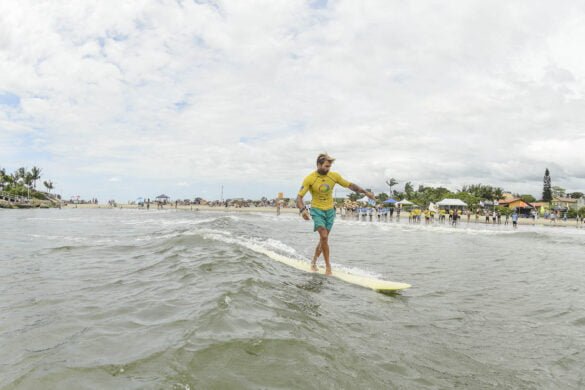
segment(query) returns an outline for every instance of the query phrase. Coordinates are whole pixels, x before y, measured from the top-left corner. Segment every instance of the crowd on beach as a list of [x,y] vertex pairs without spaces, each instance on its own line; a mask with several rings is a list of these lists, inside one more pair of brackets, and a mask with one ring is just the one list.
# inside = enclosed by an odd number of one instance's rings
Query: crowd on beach
[[[337,213],[341,218],[348,219],[356,219],[360,221],[401,221],[401,215],[408,215],[408,223],[413,224],[448,224],[455,226],[459,223],[463,222],[476,224],[480,223],[492,225],[511,225],[516,229],[521,216],[515,209],[510,213],[505,213],[495,210],[477,208],[476,210],[452,208],[443,208],[436,210],[418,208],[412,208],[405,210],[399,207],[371,207],[343,206],[337,209]],[[567,222],[566,213],[562,218],[558,212],[546,212],[544,218],[550,225],[556,225],[558,221]],[[534,225],[540,218],[538,213],[534,212],[524,219],[526,223],[532,222]],[[576,217],[576,224],[578,228],[585,228],[585,216]]]

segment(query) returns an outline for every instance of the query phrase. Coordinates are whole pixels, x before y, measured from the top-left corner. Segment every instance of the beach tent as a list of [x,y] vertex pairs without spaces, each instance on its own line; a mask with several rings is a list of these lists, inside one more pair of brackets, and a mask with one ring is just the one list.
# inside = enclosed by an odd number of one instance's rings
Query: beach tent
[[369,200],[370,199],[366,196],[364,196],[364,197],[357,200],[357,202],[363,203],[367,203]]
[[466,207],[467,205],[466,203],[459,199],[455,199],[447,198],[437,202],[437,206],[450,207]]
[[363,203],[371,205],[375,205],[375,201],[372,200],[366,196],[365,196],[362,198],[357,200],[357,202]]
[[170,197],[164,194],[157,196],[154,201],[161,202],[165,203],[169,201]]
[[399,204],[404,206],[409,205],[414,205],[414,203],[407,200],[403,200],[398,202],[395,204]]
[[460,208],[467,207],[467,204],[463,201],[459,199],[446,198],[436,203],[437,207],[443,207],[449,210],[453,208],[456,208],[454,209]]
[[386,200],[383,202],[386,204],[393,204],[398,202],[394,199],[390,198]]

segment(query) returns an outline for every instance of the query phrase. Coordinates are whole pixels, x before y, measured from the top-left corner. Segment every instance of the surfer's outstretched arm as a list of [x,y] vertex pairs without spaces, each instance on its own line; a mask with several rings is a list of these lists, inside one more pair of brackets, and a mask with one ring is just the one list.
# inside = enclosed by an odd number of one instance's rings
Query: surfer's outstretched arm
[[356,192],[361,193],[369,197],[370,199],[375,200],[376,200],[374,194],[371,192],[369,192],[364,189],[358,185],[354,183],[351,183],[348,188]]

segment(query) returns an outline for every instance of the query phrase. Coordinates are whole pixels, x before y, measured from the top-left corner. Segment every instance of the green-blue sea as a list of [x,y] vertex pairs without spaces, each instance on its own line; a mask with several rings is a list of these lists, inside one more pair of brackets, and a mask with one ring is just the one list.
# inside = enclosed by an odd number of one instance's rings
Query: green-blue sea
[[0,389],[481,389],[585,389],[585,229],[524,226],[515,231],[511,227],[460,223],[456,228],[448,225],[412,225],[407,222],[360,222],[354,219],[337,219],[330,238],[333,266],[414,286],[399,295],[385,295],[332,278],[298,271],[253,250],[257,245],[274,252],[309,261],[318,238],[310,225],[295,214],[238,213],[112,209],[0,210]]

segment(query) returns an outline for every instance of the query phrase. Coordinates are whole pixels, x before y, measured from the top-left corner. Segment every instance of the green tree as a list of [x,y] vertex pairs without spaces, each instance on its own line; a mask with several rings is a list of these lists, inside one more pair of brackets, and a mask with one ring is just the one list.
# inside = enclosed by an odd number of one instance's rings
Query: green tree
[[536,198],[533,196],[529,194],[524,194],[519,196],[524,202],[529,203],[536,202]]
[[15,181],[22,178],[23,179],[25,178],[26,174],[27,173],[26,168],[22,167],[20,168],[18,168],[13,175]]
[[548,168],[546,168],[544,177],[543,182],[543,192],[542,197],[543,201],[548,202],[552,202],[552,197],[551,180],[550,173]]
[[552,189],[552,193],[553,197],[565,197],[566,191],[565,189],[559,186],[553,186]]
[[388,194],[391,196],[392,192],[392,187],[398,184],[398,182],[395,178],[391,178],[387,180],[386,181],[387,186],[388,184],[389,190]]
[[468,192],[459,191],[458,193],[452,194],[452,198],[460,199],[466,203],[470,209],[476,209],[478,206],[481,199],[473,194]]
[[568,193],[567,196],[574,199],[578,199],[583,197],[585,195],[581,192],[574,192],[572,193]]
[[404,191],[406,195],[407,198],[411,198],[414,193],[414,188],[411,182],[406,182],[405,185]]
[[53,185],[52,181],[44,181],[43,184],[46,188],[49,193],[53,189]]
[[354,202],[361,198],[362,197],[361,194],[357,193],[358,192],[353,192],[349,194],[348,197],[349,200]]
[[378,203],[382,203],[388,199],[390,197],[384,192],[380,192],[377,196],[376,194],[376,198],[378,202]]
[[41,179],[41,171],[43,170],[35,166],[34,165],[30,172],[31,177],[34,190],[35,188],[36,190],[36,181]]
[[461,192],[465,192],[469,193],[482,200],[491,200],[489,201],[500,199],[503,195],[503,189],[499,187],[494,187],[489,185],[485,185],[481,184],[469,185],[463,185]]

